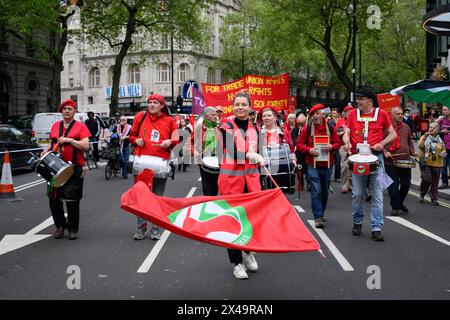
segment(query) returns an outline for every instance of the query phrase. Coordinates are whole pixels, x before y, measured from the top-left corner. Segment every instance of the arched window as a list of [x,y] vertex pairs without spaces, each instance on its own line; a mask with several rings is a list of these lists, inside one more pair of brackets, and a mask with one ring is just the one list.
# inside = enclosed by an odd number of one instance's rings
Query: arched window
[[177,82],[185,82],[189,76],[189,68],[188,64],[181,64],[178,69],[177,76]]
[[100,69],[96,67],[94,68],[92,68],[89,73],[89,83],[90,87],[100,87]]
[[136,64],[131,64],[128,69],[129,79],[129,83],[132,84],[136,83],[140,83],[140,67]]
[[211,67],[208,68],[207,77],[207,83],[210,84],[214,84],[215,82],[215,69]]
[[169,64],[164,63],[159,65],[158,70],[159,78],[159,82],[171,82],[171,68]]

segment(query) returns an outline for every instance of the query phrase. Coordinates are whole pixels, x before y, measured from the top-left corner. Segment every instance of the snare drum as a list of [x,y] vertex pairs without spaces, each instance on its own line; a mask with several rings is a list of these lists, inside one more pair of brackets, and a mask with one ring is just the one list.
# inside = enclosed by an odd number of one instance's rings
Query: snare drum
[[37,162],[36,169],[36,173],[44,178],[47,182],[51,183],[53,179],[53,186],[56,188],[63,186],[69,179],[72,175],[74,171],[73,165],[70,164],[63,160],[57,153],[51,152],[46,152]]
[[[277,184],[283,192],[291,194],[295,193],[295,166],[293,161],[290,156],[290,150],[289,145],[285,144],[270,147],[269,146],[263,147],[263,156],[266,161],[268,170]],[[275,187],[270,178],[266,175],[265,170],[261,170],[263,189],[270,189]]]
[[413,160],[393,160],[393,164],[395,167],[404,168],[415,168],[416,166],[416,162]]
[[145,169],[153,170],[154,177],[159,178],[168,178],[172,171],[169,161],[162,158],[153,156],[145,155],[139,156],[134,156],[133,163],[133,170],[136,174]]
[[219,174],[220,170],[219,166],[219,162],[218,157],[214,156],[206,156],[202,158],[202,169],[207,172],[214,174]]
[[368,175],[373,172],[374,172],[378,169],[379,161],[378,157],[374,155],[370,154],[354,154],[356,155],[351,155],[348,159],[349,163],[349,167],[352,172],[356,175]]

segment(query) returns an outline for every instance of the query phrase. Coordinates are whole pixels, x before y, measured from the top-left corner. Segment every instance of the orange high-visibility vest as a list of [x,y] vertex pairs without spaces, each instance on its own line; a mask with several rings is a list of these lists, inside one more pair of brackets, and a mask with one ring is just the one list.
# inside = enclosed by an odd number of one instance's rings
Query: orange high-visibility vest
[[[230,136],[234,137],[233,145],[228,141],[223,141],[223,157],[220,166],[220,172],[218,180],[218,190],[220,195],[236,194],[243,193],[246,185],[249,192],[261,191],[260,176],[257,164],[251,164],[246,157],[246,153],[250,151],[257,152],[258,142],[258,135],[254,126],[249,122],[246,136],[246,140],[234,121],[222,124],[221,128]],[[235,160],[235,153],[237,156],[237,160]],[[235,149],[230,151],[230,148]]]

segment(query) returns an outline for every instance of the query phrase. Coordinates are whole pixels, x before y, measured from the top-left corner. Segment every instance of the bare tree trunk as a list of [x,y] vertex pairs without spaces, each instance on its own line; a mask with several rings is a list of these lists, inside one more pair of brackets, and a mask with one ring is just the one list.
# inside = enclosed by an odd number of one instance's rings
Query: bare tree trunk
[[118,111],[119,91],[120,80],[121,76],[121,72],[123,61],[127,54],[128,50],[132,43],[132,36],[136,31],[136,18],[137,8],[127,6],[127,7],[129,13],[126,31],[125,39],[117,56],[116,57],[114,66],[113,71],[113,78],[111,99],[110,106],[110,116],[114,116],[114,114]]

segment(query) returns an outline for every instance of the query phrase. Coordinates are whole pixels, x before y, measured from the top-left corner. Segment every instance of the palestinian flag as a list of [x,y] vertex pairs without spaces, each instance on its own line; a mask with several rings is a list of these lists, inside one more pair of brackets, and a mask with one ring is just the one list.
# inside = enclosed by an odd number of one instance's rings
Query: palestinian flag
[[212,197],[206,196],[176,199],[158,196],[153,193],[143,181],[139,181],[123,195],[121,201],[121,207],[125,210],[147,220],[181,236],[219,246],[233,249],[257,252],[293,252],[316,251],[320,249],[319,244],[306,227],[280,189],[275,189],[245,194]]
[[432,80],[426,79],[428,80],[421,80],[414,83],[410,84],[391,90],[391,95],[397,95],[404,94],[417,102],[422,102],[433,103],[438,102],[445,105],[450,105],[450,81],[442,81]]

